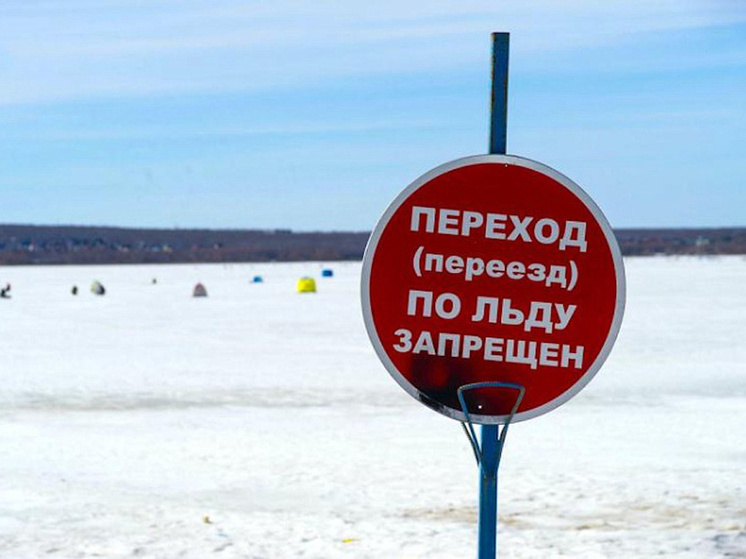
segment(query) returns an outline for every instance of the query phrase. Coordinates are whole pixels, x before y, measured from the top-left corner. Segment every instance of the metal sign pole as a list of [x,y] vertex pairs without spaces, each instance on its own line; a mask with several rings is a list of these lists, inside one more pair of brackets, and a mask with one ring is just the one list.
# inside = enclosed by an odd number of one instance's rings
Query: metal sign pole
[[[458,388],[457,393],[460,405],[466,420],[463,424],[464,430],[471,443],[480,471],[480,499],[479,514],[478,559],[495,559],[497,551],[496,545],[497,525],[497,474],[508,428],[521,403],[525,393],[525,387],[514,383],[494,382],[480,382],[464,385]],[[471,390],[488,388],[508,389],[516,391],[517,395],[510,413],[506,417],[501,431],[498,425],[482,425],[482,441],[481,446],[476,436],[466,400],[465,393]]]
[[[497,552],[497,474],[501,445],[498,440],[498,425],[483,425],[481,429],[480,491],[479,508],[479,518],[478,559],[495,559]],[[507,141],[507,106],[509,47],[509,33],[492,33],[492,69],[490,131],[489,154],[505,154]]]
[[509,50],[509,33],[492,33],[492,73],[491,96],[491,117],[489,154],[506,154],[507,136],[507,104],[508,82]]
[[497,552],[497,474],[498,464],[497,460],[498,452],[498,425],[482,425],[481,432],[481,450],[482,458],[479,465],[480,469],[480,490],[478,524],[478,559],[495,559]]

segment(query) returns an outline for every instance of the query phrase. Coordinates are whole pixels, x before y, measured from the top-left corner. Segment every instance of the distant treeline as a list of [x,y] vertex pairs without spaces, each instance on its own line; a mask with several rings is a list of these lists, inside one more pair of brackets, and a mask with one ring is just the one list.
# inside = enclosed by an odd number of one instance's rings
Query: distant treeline
[[[322,261],[361,260],[369,232],[294,232],[285,229],[269,230],[147,229],[100,227],[0,225],[0,265],[57,264],[104,264],[229,262]],[[623,255],[687,255],[746,254],[746,228],[720,228],[716,229],[621,229],[615,231]]]

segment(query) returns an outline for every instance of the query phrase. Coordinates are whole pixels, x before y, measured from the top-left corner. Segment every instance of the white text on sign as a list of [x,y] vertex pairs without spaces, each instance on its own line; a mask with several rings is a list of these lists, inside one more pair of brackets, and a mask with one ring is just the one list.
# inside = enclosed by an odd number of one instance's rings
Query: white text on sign
[[[558,330],[564,330],[568,325],[576,310],[577,306],[573,304],[565,305],[558,303],[531,301],[528,309],[524,310],[513,306],[513,301],[509,298],[500,299],[495,297],[478,296],[475,302],[474,313],[470,318],[472,322],[485,322],[515,326],[523,326],[524,331],[528,332],[534,329],[541,329],[548,333]],[[449,293],[444,293],[437,295],[430,291],[409,290],[408,296],[407,315],[412,316],[433,317],[433,310],[435,315],[443,319],[450,320],[460,315],[462,307],[461,301],[457,294]]]
[[394,333],[398,338],[397,343],[393,345],[393,349],[400,353],[424,354],[434,356],[470,359],[474,353],[487,361],[521,364],[527,365],[534,370],[540,366],[568,368],[572,365],[576,369],[582,369],[584,347],[565,344],[520,340],[449,333],[434,333],[424,330],[420,332],[415,340],[412,331],[400,327]]
[[491,278],[499,278],[504,277],[514,280],[526,279],[543,284],[547,287],[558,286],[569,291],[573,291],[578,279],[578,268],[574,261],[570,261],[568,266],[558,265],[547,265],[539,263],[526,264],[516,261],[506,263],[498,259],[485,260],[478,257],[464,257],[456,255],[447,255],[432,253],[424,253],[425,247],[421,245],[415,253],[413,259],[413,268],[416,275],[421,278],[424,273],[447,273],[457,275],[463,275],[466,281],[471,281],[476,277],[485,275]]
[[468,237],[474,234],[483,236],[488,239],[511,241],[521,241],[527,243],[537,242],[546,245],[557,243],[561,252],[571,248],[576,248],[582,253],[587,251],[586,232],[586,222],[566,220],[563,228],[556,220],[549,218],[536,219],[531,216],[523,216],[495,213],[483,213],[474,211],[417,206],[413,206],[410,224],[410,231],[449,235],[458,235]]

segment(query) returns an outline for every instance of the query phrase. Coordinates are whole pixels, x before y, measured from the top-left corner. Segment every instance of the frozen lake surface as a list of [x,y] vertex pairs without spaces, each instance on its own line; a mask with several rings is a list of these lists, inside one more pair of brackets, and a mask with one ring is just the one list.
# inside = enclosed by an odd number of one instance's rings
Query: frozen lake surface
[[[477,468],[459,424],[427,409],[404,393],[378,362],[364,332],[359,303],[359,263],[333,264],[335,278],[320,278],[322,263],[296,264],[67,267],[8,267],[0,269],[0,283],[11,282],[13,299],[0,301],[0,557],[14,559],[46,557],[449,558],[476,557]],[[511,427],[500,472],[500,557],[689,558],[746,557],[746,259],[740,257],[627,259],[628,303],[621,334],[607,364],[578,396],[551,413]],[[304,274],[317,277],[317,294],[295,294],[295,281]],[[207,285],[208,299],[192,299],[190,290],[198,280]],[[105,297],[92,296],[87,287],[96,278],[108,288]],[[73,283],[81,288],[77,298],[69,293]],[[264,284],[249,283],[259,273]]]

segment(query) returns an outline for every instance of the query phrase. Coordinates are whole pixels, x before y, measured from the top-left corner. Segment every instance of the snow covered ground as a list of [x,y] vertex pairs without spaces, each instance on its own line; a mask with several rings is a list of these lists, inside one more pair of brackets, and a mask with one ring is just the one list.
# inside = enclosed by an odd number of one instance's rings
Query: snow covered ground
[[[427,409],[405,394],[377,362],[362,325],[358,291],[360,264],[334,264],[335,278],[320,278],[321,263],[296,264],[1,268],[0,281],[13,284],[13,298],[0,303],[0,557],[14,559],[46,557],[475,558],[477,469],[459,424]],[[500,557],[682,558],[746,557],[746,258],[627,258],[628,304],[620,338],[605,367],[579,395],[554,412],[511,427],[500,473]],[[317,277],[318,294],[295,294],[295,279],[306,274]],[[205,282],[210,297],[193,300],[190,290],[197,281]],[[87,288],[97,278],[108,288],[105,297],[94,297]],[[264,284],[249,283],[256,273],[264,276]],[[74,283],[82,289],[76,298],[69,293]]]

